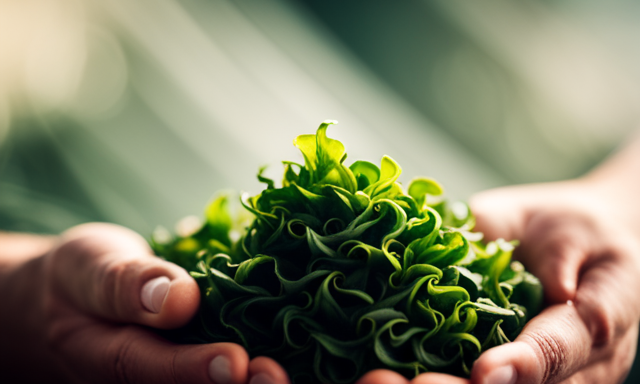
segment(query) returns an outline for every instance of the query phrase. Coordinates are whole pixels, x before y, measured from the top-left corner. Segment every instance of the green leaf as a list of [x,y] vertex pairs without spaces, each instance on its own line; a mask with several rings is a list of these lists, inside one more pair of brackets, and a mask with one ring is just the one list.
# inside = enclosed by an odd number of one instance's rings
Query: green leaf
[[455,264],[465,258],[469,250],[469,245],[466,239],[458,232],[445,232],[438,238],[436,243],[425,248],[425,243],[418,241],[409,245],[415,255],[415,259],[417,263],[424,263],[442,267]]
[[401,168],[393,159],[385,155],[381,160],[380,177],[378,181],[370,185],[363,190],[365,194],[369,195],[372,200],[377,198],[388,197],[393,198],[393,196],[382,196],[391,189],[401,173]]
[[484,291],[488,294],[489,298],[495,302],[503,308],[509,308],[510,303],[500,285],[500,279],[503,273],[510,264],[513,247],[502,240],[493,243],[494,254],[485,254],[483,258],[477,260],[469,266],[469,270],[483,274],[485,277],[482,284]]
[[327,120],[321,124],[315,135],[300,135],[294,141],[294,145],[300,149],[305,160],[305,164],[310,173],[312,184],[329,184],[341,187],[353,193],[357,190],[357,182],[352,172],[346,167],[341,164],[346,158],[346,154],[344,146],[340,141],[328,138],[326,132],[328,126],[338,122]]
[[263,174],[267,167],[263,165],[259,170],[257,177],[260,182],[267,184],[267,189],[273,189],[275,188],[273,180],[265,177],[264,178]]
[[372,163],[365,161],[360,160],[355,162],[349,167],[352,172],[357,180],[358,190],[362,190],[372,184],[377,182],[380,178],[380,170],[377,166]]
[[227,246],[230,246],[231,242],[229,238],[229,231],[231,230],[233,223],[231,216],[228,210],[228,195],[224,194],[220,194],[212,200],[205,209],[205,215],[209,229],[212,238],[222,243]]
[[429,178],[415,178],[410,182],[408,190],[408,194],[417,202],[418,206],[423,206],[425,202],[426,196],[428,194],[436,196],[441,195],[443,192],[441,185],[434,180]]

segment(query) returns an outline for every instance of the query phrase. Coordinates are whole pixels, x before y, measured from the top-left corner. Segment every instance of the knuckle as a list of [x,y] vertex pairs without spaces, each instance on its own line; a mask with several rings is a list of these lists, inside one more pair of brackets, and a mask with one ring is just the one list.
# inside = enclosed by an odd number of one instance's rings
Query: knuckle
[[135,357],[133,350],[134,340],[130,338],[126,338],[119,343],[113,348],[109,357],[108,358],[108,363],[114,376],[115,382],[121,384],[129,384],[133,383],[133,370],[135,366]]
[[[107,366],[114,383],[121,384],[149,383],[162,384],[178,384],[188,382],[180,374],[180,351],[175,348],[170,356],[165,349],[155,349],[141,341],[145,339],[145,334],[132,325],[122,327],[120,337],[113,341],[106,356]],[[152,350],[154,355],[150,356]]]
[[167,377],[169,384],[178,384],[184,381],[179,378],[179,357],[180,353],[178,350],[174,350],[173,354],[171,356],[171,362],[168,366],[169,371]]
[[123,260],[115,257],[114,259],[102,265],[97,272],[97,277],[93,280],[96,282],[95,289],[95,295],[106,313],[111,313],[119,317],[129,314],[132,305],[131,298],[136,295],[127,294],[135,280],[141,267],[139,262],[132,260]]
[[81,252],[82,246],[79,241],[73,240],[63,242],[53,249],[46,257],[45,262],[46,268],[56,274],[67,269],[69,265],[81,266],[86,264],[87,262],[83,252]]
[[84,331],[83,324],[79,324],[62,321],[54,321],[48,324],[43,333],[43,341],[48,350],[58,353],[64,350],[65,347],[72,338]]
[[110,262],[98,271],[99,277],[95,280],[97,284],[96,288],[97,292],[95,292],[98,299],[105,307],[106,311],[111,311],[117,313],[117,293],[119,285],[126,268],[122,263]]
[[554,380],[560,376],[562,366],[565,366],[568,356],[568,348],[562,341],[541,332],[533,332],[526,336],[531,340],[531,344],[537,348],[536,352],[540,360],[543,362],[542,383],[554,382]]

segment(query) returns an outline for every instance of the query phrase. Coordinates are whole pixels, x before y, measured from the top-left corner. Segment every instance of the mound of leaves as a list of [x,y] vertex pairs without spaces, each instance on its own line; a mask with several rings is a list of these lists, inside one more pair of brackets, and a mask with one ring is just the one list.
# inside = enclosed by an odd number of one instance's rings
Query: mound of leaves
[[484,350],[514,340],[528,319],[537,313],[541,304],[542,289],[538,280],[510,259],[514,244],[500,240],[484,245],[481,234],[472,232],[474,219],[464,203],[449,204],[441,198],[442,188],[434,179],[416,178],[405,189],[397,180],[402,170],[394,160],[384,155],[380,167],[362,160],[346,166],[344,144],[326,136],[327,127],[334,122],[326,121],[314,135],[301,135],[293,141],[304,157],[304,165],[286,161],[281,189],[259,172],[258,178],[268,186],[258,196],[242,196],[242,205],[254,217],[238,229],[239,220],[229,214],[228,197],[221,195],[207,207],[205,223],[175,236],[154,236],[152,244],[157,254],[186,268],[198,282],[202,295],[201,311],[187,327],[170,334],[173,339],[191,343],[234,342],[243,345],[252,356],[270,356],[286,369],[294,383],[351,383],[373,368],[388,368],[410,377],[429,370],[468,377],[473,362]]

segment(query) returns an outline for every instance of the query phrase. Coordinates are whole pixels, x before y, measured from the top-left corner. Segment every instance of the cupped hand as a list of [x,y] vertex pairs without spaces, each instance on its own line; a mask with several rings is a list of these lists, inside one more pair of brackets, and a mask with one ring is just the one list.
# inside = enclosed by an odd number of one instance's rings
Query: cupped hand
[[489,238],[521,239],[515,255],[543,284],[547,306],[541,314],[532,319],[514,342],[486,351],[475,363],[471,378],[474,383],[621,383],[631,368],[635,354],[640,316],[640,240],[624,219],[624,212],[612,208],[617,205],[592,192],[596,189],[585,180],[506,188],[486,192],[475,196],[470,203],[477,217],[479,230]]
[[151,328],[172,329],[186,324],[198,310],[200,294],[197,284],[182,268],[153,256],[145,240],[130,230],[110,224],[87,224],[73,228],[62,235],[59,244],[46,255],[36,258],[6,273],[0,281],[0,291],[5,296],[1,300],[0,333],[2,337],[0,381],[17,382],[90,383],[171,383],[262,384],[289,383],[285,371],[271,359],[260,357],[250,360],[244,349],[238,345],[230,343],[195,345],[176,345],[158,336]]
[[[521,240],[514,256],[542,281],[545,292],[546,307],[539,315],[531,319],[514,342],[490,349],[482,354],[475,363],[469,380],[436,373],[422,374],[411,380],[412,384],[544,384],[551,383],[594,384],[623,382],[634,360],[640,317],[640,242],[638,234],[632,232],[624,219],[624,212],[613,208],[606,198],[591,192],[594,188],[585,180],[503,188],[480,193],[472,198],[471,207],[477,219],[477,230],[484,233],[487,240],[499,238]],[[387,370],[369,372],[359,380],[358,384],[406,384],[410,381],[398,374]]]

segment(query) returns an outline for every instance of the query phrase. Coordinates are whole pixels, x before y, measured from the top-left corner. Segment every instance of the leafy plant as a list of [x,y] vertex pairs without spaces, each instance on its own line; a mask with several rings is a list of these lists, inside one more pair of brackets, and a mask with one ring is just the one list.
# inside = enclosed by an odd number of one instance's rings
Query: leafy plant
[[473,233],[474,219],[464,203],[450,204],[441,198],[443,189],[436,181],[426,178],[413,179],[406,189],[397,181],[402,169],[388,155],[382,158],[380,167],[364,160],[345,166],[346,150],[341,142],[327,137],[327,128],[335,122],[325,121],[314,135],[299,135],[294,142],[304,156],[304,165],[286,161],[281,189],[259,172],[258,177],[267,187],[258,196],[242,196],[242,206],[255,217],[243,225],[228,212],[229,197],[221,194],[207,207],[205,224],[190,233],[165,239],[155,236],[151,243],[158,254],[185,267],[197,281],[203,295],[199,314],[188,326],[169,336],[182,342],[203,343],[229,341],[243,345],[252,356],[263,355],[275,358],[288,372],[293,382],[352,383],[368,370],[389,367],[410,377],[426,371],[437,371],[467,377],[474,360],[485,350],[512,340],[541,305],[542,288],[538,280],[510,257],[515,244],[501,240],[484,245],[480,233]]

